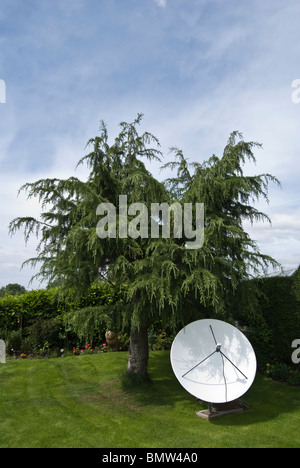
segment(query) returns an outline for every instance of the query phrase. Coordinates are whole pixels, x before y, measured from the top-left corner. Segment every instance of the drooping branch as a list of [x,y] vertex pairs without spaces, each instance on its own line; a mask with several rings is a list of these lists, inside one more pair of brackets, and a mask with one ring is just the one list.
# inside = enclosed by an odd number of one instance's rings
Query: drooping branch
[[47,227],[45,228],[51,229],[53,226],[48,223],[36,219],[32,217],[19,217],[12,220],[9,225],[9,233],[12,237],[20,228],[24,228],[24,234],[25,242],[27,243],[31,235],[34,231],[37,238],[42,227]]

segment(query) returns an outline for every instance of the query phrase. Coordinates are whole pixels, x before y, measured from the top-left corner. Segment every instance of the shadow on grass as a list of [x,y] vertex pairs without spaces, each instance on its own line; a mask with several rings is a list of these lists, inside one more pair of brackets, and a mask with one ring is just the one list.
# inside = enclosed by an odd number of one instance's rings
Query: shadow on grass
[[168,353],[151,353],[148,370],[149,370],[148,377],[143,379],[136,378],[135,376],[129,376],[125,374],[120,374],[120,381],[122,390],[136,400],[137,403],[144,406],[165,406],[170,407],[174,406],[179,402],[189,405],[190,404],[197,404],[197,400],[184,390],[179,383],[173,373],[170,362]]
[[211,421],[212,424],[220,426],[237,426],[248,425],[265,422],[286,414],[300,413],[300,395],[299,388],[288,386],[282,383],[273,381],[259,374],[258,373],[252,386],[243,398],[244,402],[250,407],[244,413],[233,415],[229,415],[222,418],[217,418]]
[[[276,418],[282,414],[292,413],[296,412],[300,413],[300,395],[299,388],[288,386],[279,382],[275,382],[259,374],[258,373],[252,386],[242,398],[244,402],[249,408],[245,412],[214,419],[208,423],[220,426],[239,426],[250,425],[271,420]],[[176,407],[176,412],[178,409],[178,403],[182,410],[186,411],[190,410],[192,414],[203,409],[207,409],[207,403],[198,400],[183,389],[174,375],[170,364],[168,354],[152,355],[149,364],[149,380],[142,382],[131,382],[131,385],[123,386],[123,390],[134,398],[139,405],[147,406]]]

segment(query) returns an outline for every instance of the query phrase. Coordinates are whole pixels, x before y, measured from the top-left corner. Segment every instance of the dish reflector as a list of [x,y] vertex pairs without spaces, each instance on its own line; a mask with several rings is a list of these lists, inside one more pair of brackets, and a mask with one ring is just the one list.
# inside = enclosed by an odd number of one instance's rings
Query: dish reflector
[[203,319],[191,323],[185,327],[176,335],[171,348],[171,362],[174,373],[181,385],[192,395],[204,401],[211,403],[224,403],[232,401],[242,396],[250,387],[254,380],[257,366],[255,353],[249,341],[242,332],[232,325],[223,321],[212,319]]

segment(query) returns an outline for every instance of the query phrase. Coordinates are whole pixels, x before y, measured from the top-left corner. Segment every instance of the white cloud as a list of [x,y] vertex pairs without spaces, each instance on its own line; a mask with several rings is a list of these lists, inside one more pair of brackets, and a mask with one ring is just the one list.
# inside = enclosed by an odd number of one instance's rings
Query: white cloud
[[279,211],[275,211],[273,214],[269,212],[272,221],[271,225],[267,223],[257,223],[251,226],[249,222],[245,222],[244,225],[245,230],[249,233],[250,237],[257,242],[262,253],[270,256],[274,258],[286,269],[293,268],[299,266],[300,262],[300,208],[289,209],[285,206],[286,211],[281,211],[282,207]]
[[156,4],[160,7],[165,8],[167,4],[167,0],[154,0]]

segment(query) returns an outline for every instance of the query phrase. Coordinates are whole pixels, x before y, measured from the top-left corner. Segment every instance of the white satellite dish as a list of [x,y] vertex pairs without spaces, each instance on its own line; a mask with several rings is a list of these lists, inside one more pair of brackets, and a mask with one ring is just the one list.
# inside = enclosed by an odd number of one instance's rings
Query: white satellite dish
[[231,324],[216,319],[203,319],[191,323],[182,329],[174,339],[171,349],[171,362],[174,373],[180,383],[189,393],[198,398],[209,403],[226,403],[238,399],[249,389],[253,382],[256,374],[256,356],[250,343],[243,333]]

